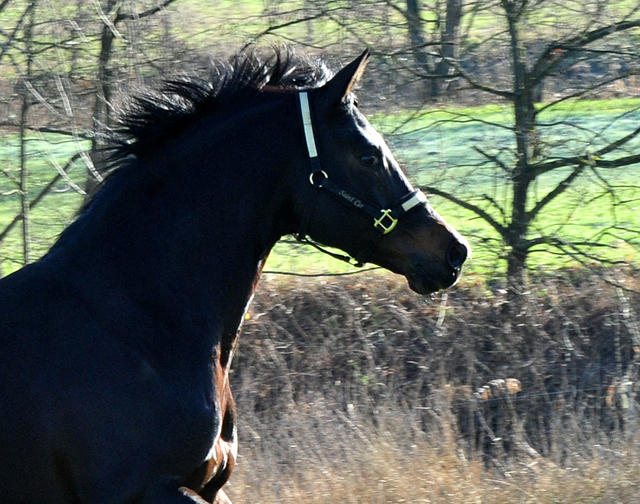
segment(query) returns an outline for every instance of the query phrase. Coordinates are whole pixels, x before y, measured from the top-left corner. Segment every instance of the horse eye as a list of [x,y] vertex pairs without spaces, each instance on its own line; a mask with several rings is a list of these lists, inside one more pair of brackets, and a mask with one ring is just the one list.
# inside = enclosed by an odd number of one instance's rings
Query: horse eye
[[377,165],[379,161],[379,160],[378,156],[374,155],[366,155],[368,156],[363,156],[361,159],[362,164],[366,166],[372,167]]

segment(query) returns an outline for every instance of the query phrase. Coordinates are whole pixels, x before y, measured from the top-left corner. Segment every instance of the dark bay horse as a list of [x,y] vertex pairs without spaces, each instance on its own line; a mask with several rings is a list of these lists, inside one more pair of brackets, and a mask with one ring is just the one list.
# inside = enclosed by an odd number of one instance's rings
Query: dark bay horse
[[424,295],[455,284],[468,252],[468,245],[429,205],[424,195],[410,186],[384,142],[359,111],[352,89],[366,66],[367,52],[332,77],[323,64],[276,51],[265,59],[246,52],[214,67],[210,79],[178,78],[137,97],[124,117],[107,178],[97,193],[43,258],[0,281],[0,504],[173,504],[229,502],[222,489],[234,466],[237,450],[234,402],[229,387],[228,374],[242,319],[270,249],[285,234],[341,249],[355,259],[374,263],[405,276],[413,290]]

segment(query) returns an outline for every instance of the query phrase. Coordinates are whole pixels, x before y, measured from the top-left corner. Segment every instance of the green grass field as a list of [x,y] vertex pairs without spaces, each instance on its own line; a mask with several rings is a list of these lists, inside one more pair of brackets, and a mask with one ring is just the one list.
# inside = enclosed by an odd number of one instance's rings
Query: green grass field
[[[82,196],[74,189],[73,185],[83,186],[85,169],[83,163],[76,163],[67,172],[67,180],[60,180],[31,212],[31,245],[33,258],[39,257],[49,248],[61,231],[73,218],[82,201]],[[28,198],[32,201],[57,173],[56,166],[61,167],[76,153],[78,148],[88,148],[63,136],[49,135],[45,139],[39,137],[30,139],[27,144],[27,154],[29,175]],[[16,134],[2,134],[0,138],[0,214],[0,234],[20,212],[20,202],[17,183],[19,175],[19,140]],[[20,223],[17,224],[0,245],[0,253],[2,273],[6,274],[20,267],[22,263],[22,245]]]
[[[511,138],[509,108],[492,105],[474,108],[428,111],[408,122],[406,116],[373,116],[372,121],[387,137],[392,148],[415,185],[430,185],[449,191],[490,211],[496,219],[501,220],[499,211],[486,202],[485,194],[506,208],[510,205],[509,182],[493,167],[484,165],[475,147],[498,154],[508,161]],[[533,225],[532,234],[539,230],[571,240],[593,237],[610,246],[605,255],[608,259],[638,262],[637,239],[632,232],[638,228],[637,210],[640,193],[636,183],[639,167],[635,166],[612,173],[587,172],[576,184],[549,207]],[[542,117],[543,122],[551,124],[544,133],[549,157],[578,153],[585,142],[591,142],[593,150],[633,129],[640,118],[640,112],[622,113],[640,105],[640,100],[612,100],[568,105]],[[60,232],[72,219],[83,198],[72,186],[84,187],[84,166],[78,162],[68,173],[68,180],[59,182],[32,212],[32,256],[37,257],[45,252]],[[445,219],[471,240],[474,252],[467,268],[467,274],[484,276],[504,273],[503,250],[495,230],[475,215],[441,198],[432,197],[432,203]],[[52,135],[33,139],[28,142],[30,182],[28,191],[32,200],[56,174],[55,165],[63,166],[81,145],[65,137]],[[354,268],[288,239],[277,245],[266,266],[267,271],[283,271],[312,274],[349,272]],[[5,174],[0,180],[0,233],[19,212],[20,205],[15,182],[9,177],[18,178],[18,137],[4,134],[0,139],[0,163]],[[16,226],[2,244],[0,250],[2,273],[6,274],[21,266],[21,230]],[[531,190],[531,206],[568,174],[566,168],[542,177]],[[531,265],[564,266],[568,258],[541,251],[531,257]],[[606,230],[614,223],[633,231],[607,234]],[[604,176],[610,180],[610,194],[600,197]],[[639,142],[628,145],[628,151],[637,151]]]

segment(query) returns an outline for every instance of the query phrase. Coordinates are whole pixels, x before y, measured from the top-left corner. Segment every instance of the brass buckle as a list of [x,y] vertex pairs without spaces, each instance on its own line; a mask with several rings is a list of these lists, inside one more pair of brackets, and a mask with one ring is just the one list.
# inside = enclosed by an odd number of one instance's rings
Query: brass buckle
[[[374,227],[379,227],[383,230],[383,235],[387,234],[393,230],[397,224],[398,220],[391,215],[392,211],[391,209],[384,209],[380,211],[382,215],[378,219],[374,219]],[[385,219],[389,219],[386,222]]]

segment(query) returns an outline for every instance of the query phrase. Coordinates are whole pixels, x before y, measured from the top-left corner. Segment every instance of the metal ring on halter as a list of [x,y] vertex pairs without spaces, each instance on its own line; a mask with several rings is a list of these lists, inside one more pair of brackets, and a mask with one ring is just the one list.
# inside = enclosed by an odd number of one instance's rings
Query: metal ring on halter
[[324,180],[328,179],[328,176],[325,171],[321,170],[319,171],[314,171],[310,173],[309,179],[312,186],[316,186],[321,187],[322,185],[322,180],[320,183],[316,184],[314,180],[314,176],[319,174],[323,177],[324,177],[323,181]]

